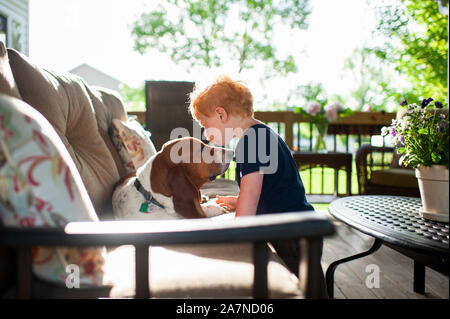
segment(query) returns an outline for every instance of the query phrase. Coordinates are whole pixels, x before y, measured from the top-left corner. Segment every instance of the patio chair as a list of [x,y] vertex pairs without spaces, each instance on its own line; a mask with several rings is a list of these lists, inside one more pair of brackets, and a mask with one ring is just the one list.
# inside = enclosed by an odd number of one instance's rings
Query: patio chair
[[201,132],[201,128],[188,112],[189,100],[189,93],[193,90],[194,82],[162,81],[146,81],[145,89],[146,97],[146,122],[147,128],[152,134],[152,140],[155,146],[158,151],[164,143],[170,140],[170,136],[173,130],[179,128],[186,129],[190,136],[194,136],[193,133]]
[[406,168],[399,166],[398,161],[399,157],[395,152],[394,148],[390,147],[385,147],[373,146],[369,144],[365,144],[360,146],[356,153],[355,159],[357,172],[357,177],[359,190],[359,194],[399,195],[404,196],[420,197],[417,179],[413,169]]

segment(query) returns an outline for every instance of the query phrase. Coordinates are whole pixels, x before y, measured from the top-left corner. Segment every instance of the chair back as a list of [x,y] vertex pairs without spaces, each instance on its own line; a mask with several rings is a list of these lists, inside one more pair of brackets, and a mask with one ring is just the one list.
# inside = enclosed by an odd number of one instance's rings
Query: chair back
[[146,81],[146,122],[147,128],[151,133],[153,142],[158,152],[164,143],[170,140],[172,130],[179,128],[183,128],[187,130],[190,136],[194,136],[194,132],[201,132],[201,128],[188,112],[189,100],[189,95],[192,91],[194,86],[193,82],[157,81]]

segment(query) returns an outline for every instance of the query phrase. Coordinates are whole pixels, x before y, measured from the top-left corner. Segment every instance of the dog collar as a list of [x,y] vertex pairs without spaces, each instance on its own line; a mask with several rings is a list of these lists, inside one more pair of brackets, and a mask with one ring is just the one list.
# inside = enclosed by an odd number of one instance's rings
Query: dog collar
[[159,207],[164,209],[164,207],[158,202],[154,198],[151,194],[151,193],[146,190],[145,189],[137,178],[136,177],[134,184],[135,188],[143,195],[146,201],[141,206],[140,211],[143,212],[147,213],[148,207],[148,206],[150,203],[154,204]]

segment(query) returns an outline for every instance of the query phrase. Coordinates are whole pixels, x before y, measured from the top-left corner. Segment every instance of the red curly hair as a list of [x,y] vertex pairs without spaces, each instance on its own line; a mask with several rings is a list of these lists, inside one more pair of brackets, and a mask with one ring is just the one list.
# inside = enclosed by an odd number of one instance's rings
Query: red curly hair
[[248,87],[243,81],[233,80],[228,75],[221,75],[211,84],[205,88],[201,88],[196,85],[193,91],[190,95],[190,102],[189,109],[193,117],[197,118],[199,113],[205,116],[211,116],[214,112],[216,107],[220,106],[226,110],[228,114],[244,116],[253,116],[253,97]]

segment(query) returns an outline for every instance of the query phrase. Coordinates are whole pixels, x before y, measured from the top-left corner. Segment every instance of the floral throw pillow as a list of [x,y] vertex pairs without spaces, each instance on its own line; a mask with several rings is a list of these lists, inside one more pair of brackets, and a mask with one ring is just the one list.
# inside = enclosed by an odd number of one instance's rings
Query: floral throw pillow
[[[42,115],[27,104],[17,99],[0,94],[0,218],[5,227],[55,227],[62,228],[70,221],[98,221],[96,213],[74,163],[56,132],[51,125]],[[91,286],[101,286],[103,282],[103,271],[105,247],[82,248],[72,247],[36,247],[32,249],[33,271],[36,276],[45,280],[65,284],[72,271],[78,271],[80,287]]]
[[112,119],[112,127],[111,138],[115,147],[118,152],[127,173],[136,170],[147,162],[150,157],[156,153],[156,150],[150,138],[151,134],[147,131],[133,118],[129,117],[126,122],[116,119]]

